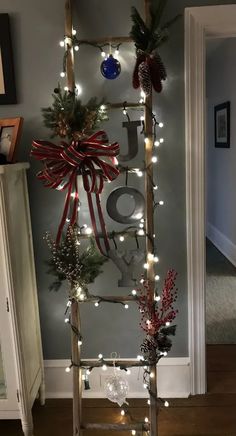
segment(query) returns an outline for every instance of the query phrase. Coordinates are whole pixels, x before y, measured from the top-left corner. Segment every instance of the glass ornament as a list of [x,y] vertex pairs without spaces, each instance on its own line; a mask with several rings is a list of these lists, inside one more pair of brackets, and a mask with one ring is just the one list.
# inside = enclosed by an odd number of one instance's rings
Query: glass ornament
[[121,70],[121,66],[119,61],[116,58],[115,59],[111,53],[102,63],[101,66],[101,72],[103,76],[107,79],[112,80],[116,79],[120,74]]
[[115,374],[108,377],[107,377],[105,381],[104,388],[107,398],[112,402],[116,403],[121,407],[124,403],[127,404],[126,398],[129,390],[129,386],[127,380],[120,376],[115,373],[113,373]]

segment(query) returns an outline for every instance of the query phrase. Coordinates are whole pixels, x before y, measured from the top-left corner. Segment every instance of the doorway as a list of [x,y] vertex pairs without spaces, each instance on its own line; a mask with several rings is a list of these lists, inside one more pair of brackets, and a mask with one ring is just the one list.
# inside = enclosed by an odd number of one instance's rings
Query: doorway
[[206,344],[207,366],[207,391],[217,393],[227,392],[232,393],[236,392],[236,365],[234,364],[236,355],[236,206],[235,197],[236,175],[236,152],[235,143],[236,133],[234,120],[236,116],[236,97],[235,86],[236,64],[234,53],[236,52],[236,38],[211,38],[206,41],[206,174]]
[[185,9],[185,104],[186,112],[185,116],[186,126],[186,198],[188,281],[189,345],[191,390],[191,394],[202,394],[206,392],[206,331],[205,326],[206,318],[205,314],[206,288],[206,249],[205,244],[206,224],[205,191],[206,183],[205,172],[206,160],[205,156],[206,108],[206,40],[216,38],[227,38],[236,36],[236,5],[220,5],[190,8]]

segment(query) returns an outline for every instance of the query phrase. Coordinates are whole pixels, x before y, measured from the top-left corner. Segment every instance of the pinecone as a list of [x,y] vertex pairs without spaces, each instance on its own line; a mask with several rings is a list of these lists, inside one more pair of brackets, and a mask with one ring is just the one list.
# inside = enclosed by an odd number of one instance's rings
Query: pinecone
[[159,66],[160,76],[160,77],[162,81],[166,80],[167,76],[166,68],[165,67],[159,54],[157,54],[154,58],[154,59],[158,65]]
[[138,72],[139,81],[142,89],[146,95],[146,96],[150,95],[152,87],[152,85],[150,71],[148,63],[145,61],[139,65]]
[[140,87],[139,74],[139,65],[143,62],[144,62],[146,58],[145,55],[137,55],[136,63],[135,66],[133,74],[133,85],[134,89],[138,89]]
[[67,136],[69,129],[69,127],[66,121],[62,115],[59,115],[57,124],[55,130],[56,134],[63,138],[65,138]]
[[154,90],[159,93],[162,91],[162,81],[166,79],[167,75],[166,76],[166,71],[163,63],[159,55],[155,55],[148,58],[148,63],[150,71],[151,79]]

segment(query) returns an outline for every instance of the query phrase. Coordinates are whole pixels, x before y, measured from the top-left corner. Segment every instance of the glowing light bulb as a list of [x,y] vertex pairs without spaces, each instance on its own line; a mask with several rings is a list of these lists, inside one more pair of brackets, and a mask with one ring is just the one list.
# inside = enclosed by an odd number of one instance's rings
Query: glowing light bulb
[[141,121],[144,121],[145,119],[144,115],[143,117],[142,115],[140,118]]
[[136,435],[136,430],[132,430],[131,434],[134,435]]
[[164,405],[165,407],[169,407],[169,402],[167,401],[165,401]]
[[[142,218],[143,214],[142,213],[138,213],[136,216],[137,221],[138,220]],[[143,220],[140,221],[143,222]]]
[[156,302],[158,302],[162,299],[161,298],[160,296],[156,296],[155,299]]
[[79,51],[79,45],[75,45],[74,48],[75,51]]
[[79,300],[82,301],[85,299],[85,295],[84,294],[80,294],[79,296]]
[[70,367],[66,367],[65,370],[66,373],[68,373],[72,370],[71,369]]
[[61,72],[60,75],[63,79],[65,76],[65,72]]
[[60,47],[64,47],[65,43],[64,41],[60,41],[59,43]]
[[142,361],[144,360],[144,357],[142,355],[138,355],[137,358],[137,360]]
[[100,108],[101,112],[102,111],[106,110],[106,106],[105,105],[101,105]]
[[146,416],[144,421],[147,423],[149,422],[149,420]]
[[81,346],[82,344],[82,340],[80,338],[78,341],[78,346]]
[[155,281],[159,281],[160,280],[160,276],[159,275],[155,275]]
[[157,148],[160,144],[161,143],[157,140],[155,140],[154,144]]
[[148,261],[153,261],[154,259],[154,255],[152,253],[148,253],[147,257]]
[[143,265],[144,269],[149,269],[149,267],[148,263],[146,263]]
[[125,115],[127,115],[127,112],[124,108],[123,113]]
[[68,86],[65,86],[64,89],[64,91],[69,91],[69,90]]
[[154,378],[155,376],[156,375],[152,372],[151,374],[150,372],[150,378]]
[[64,322],[67,323],[69,323],[69,318],[65,318]]
[[70,300],[67,302],[67,307],[71,307],[72,303]]
[[126,309],[130,308],[129,307],[128,303],[127,305],[126,303],[124,307],[126,308],[124,309]]
[[144,140],[144,141],[146,145],[149,141],[148,136],[147,138],[146,136]]
[[142,223],[140,223],[139,226],[140,228],[144,228],[144,224]]
[[156,256],[155,255],[153,259],[155,263],[158,263],[159,262],[159,258]]
[[91,235],[92,233],[92,229],[89,227],[87,227],[85,231],[85,232],[87,235]]
[[140,170],[139,170],[136,172],[138,177],[142,177],[143,176],[143,172]]
[[152,162],[155,163],[157,163],[158,159],[157,156],[153,156],[152,158]]
[[123,242],[124,242],[125,239],[123,235],[122,234],[119,238],[120,241]]
[[150,399],[148,399],[147,402],[148,405],[150,405]]
[[159,125],[160,128],[163,128],[164,127],[164,123],[162,122],[160,122]]
[[165,325],[168,326],[170,326],[170,322],[168,320]]
[[147,97],[146,96],[145,92],[143,90],[140,92],[140,96],[143,98]]
[[165,357],[169,354],[166,352],[167,351],[163,352],[163,356]]
[[104,356],[100,353],[98,356],[99,359],[102,359],[103,357]]
[[148,389],[146,388],[148,387],[146,383],[143,384],[144,389]]
[[102,367],[102,370],[105,371],[107,370],[107,365],[105,363]]
[[99,306],[99,302],[95,302],[95,307],[98,307]]
[[160,138],[160,143],[164,143],[164,139],[162,138]]
[[106,56],[106,54],[103,50],[101,53],[101,56],[105,58]]
[[138,234],[139,236],[143,236],[145,233],[143,229],[140,229],[138,232]]
[[160,202],[159,200],[159,205],[162,206],[164,205],[164,201],[162,199]]
[[141,279],[140,282],[142,285],[144,283],[144,279]]
[[137,295],[137,291],[135,290],[136,289],[132,290],[132,295],[135,296]]
[[81,95],[82,91],[82,88],[80,84],[76,84],[76,92],[78,96]]
[[91,372],[88,368],[88,370],[86,370],[86,374],[89,375],[91,374]]
[[121,411],[121,415],[124,416],[125,415],[125,411],[122,409]]

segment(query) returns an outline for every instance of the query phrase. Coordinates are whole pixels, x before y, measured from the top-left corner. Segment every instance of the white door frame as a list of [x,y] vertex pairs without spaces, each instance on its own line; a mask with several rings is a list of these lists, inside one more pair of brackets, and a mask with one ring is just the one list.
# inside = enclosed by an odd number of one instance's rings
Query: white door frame
[[187,249],[188,285],[188,311],[191,394],[202,394],[206,392],[206,364],[205,341],[205,213],[205,101],[206,94],[205,89],[205,70],[206,66],[205,53],[207,38],[236,37],[236,5],[220,5],[218,6],[210,6],[189,8],[185,9],[185,112],[186,154],[186,193]]

